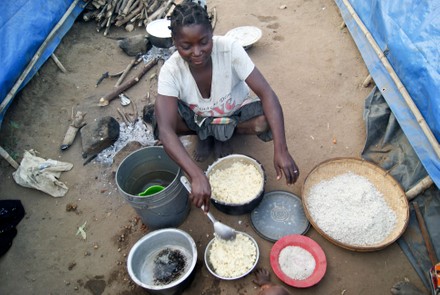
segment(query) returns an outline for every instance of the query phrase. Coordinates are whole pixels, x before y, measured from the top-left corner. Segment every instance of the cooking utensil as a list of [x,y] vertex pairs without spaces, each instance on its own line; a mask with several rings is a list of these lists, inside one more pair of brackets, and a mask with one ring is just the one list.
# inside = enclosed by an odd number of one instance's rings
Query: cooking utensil
[[148,34],[148,39],[152,45],[161,48],[169,48],[173,45],[173,41],[171,35],[171,31],[169,28],[170,24],[170,20],[166,19],[158,19],[151,22],[147,24],[146,30]]
[[[211,201],[214,206],[217,209],[222,212],[231,215],[241,215],[249,213],[259,205],[263,198],[266,180],[266,176],[264,168],[257,160],[251,157],[245,155],[239,154],[232,154],[225,157],[220,158],[210,165],[206,171],[208,178],[216,171],[226,169],[232,166],[235,162],[240,162],[245,164],[254,166],[260,173],[263,181],[260,188],[258,193],[254,197],[254,198],[248,201],[240,203],[235,203],[225,202],[221,200],[217,200],[214,195],[211,197]],[[247,189],[246,187],[242,187],[243,191]],[[238,185],[240,184],[238,181]]]
[[233,28],[224,35],[230,37],[238,41],[242,46],[245,50],[246,50],[252,47],[252,45],[256,43],[262,36],[262,31],[258,27],[252,26],[240,26],[242,27]]
[[[242,278],[251,273],[255,268],[258,263],[260,255],[259,247],[257,241],[250,235],[244,232],[238,231],[237,232],[238,235],[242,235],[250,239],[254,245],[256,249],[256,253],[255,260],[252,266],[246,271],[239,275],[231,277],[222,276],[216,272],[212,264],[211,257],[211,251],[216,238],[211,239],[211,240],[207,245],[205,249],[204,256],[205,265],[211,274],[220,279],[225,280],[234,280]],[[225,259],[234,259],[233,257],[231,258],[225,256]],[[233,243],[238,241],[241,239],[237,238]],[[233,253],[228,253],[233,255]],[[237,255],[237,253],[234,254]]]
[[[213,224],[215,234],[220,238],[226,240],[234,240],[236,236],[236,230],[220,222],[209,212],[206,214]],[[191,192],[191,188],[190,184],[188,180],[185,176],[181,176],[180,181],[181,179],[181,182],[188,191],[190,194]],[[201,209],[204,210],[204,206],[202,205]]]
[[306,233],[310,226],[310,224],[305,215],[301,199],[292,193],[285,191],[278,190],[265,193],[262,201],[250,214],[252,225],[259,235],[268,240],[274,242],[287,235],[298,234],[302,235]]
[[163,190],[164,188],[163,186],[159,185],[152,185],[145,189],[145,191],[139,193],[138,196],[148,196],[159,192]]

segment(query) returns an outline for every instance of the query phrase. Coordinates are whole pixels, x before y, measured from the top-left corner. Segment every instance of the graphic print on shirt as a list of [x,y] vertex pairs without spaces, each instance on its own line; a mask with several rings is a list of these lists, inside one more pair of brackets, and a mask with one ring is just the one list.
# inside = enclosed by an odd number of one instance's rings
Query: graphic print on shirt
[[204,101],[200,99],[198,104],[190,104],[189,107],[192,110],[197,114],[204,117],[220,117],[225,116],[229,114],[235,110],[236,106],[236,102],[232,98],[230,92],[229,94],[221,98],[213,103],[211,100]]

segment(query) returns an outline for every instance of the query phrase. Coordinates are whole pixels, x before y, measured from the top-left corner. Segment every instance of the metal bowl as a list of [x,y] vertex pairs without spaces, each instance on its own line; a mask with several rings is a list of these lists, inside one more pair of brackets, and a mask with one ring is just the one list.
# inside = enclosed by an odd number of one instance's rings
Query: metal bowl
[[[186,287],[190,285],[195,275],[195,268],[197,260],[197,250],[195,242],[189,234],[179,229],[169,228],[167,229],[162,229],[150,232],[138,241],[131,249],[128,256],[127,263],[128,272],[132,280],[138,285],[144,288],[151,294],[176,294],[183,291]],[[182,273],[179,277],[167,284],[155,284],[153,275],[154,271],[154,261],[158,256],[161,251],[168,248],[172,250],[179,251],[186,259],[186,264]]]
[[266,175],[263,166],[256,160],[248,156],[243,155],[239,154],[233,154],[219,159],[209,166],[206,172],[206,174],[208,177],[217,170],[225,169],[231,166],[233,163],[238,161],[255,166],[260,173],[263,180],[260,188],[258,193],[249,201],[241,203],[229,203],[219,200],[215,199],[215,195],[211,197],[211,203],[220,211],[227,214],[232,215],[240,215],[249,213],[259,205],[262,200],[264,195],[264,191],[266,180]]
[[166,19],[158,19],[151,22],[147,24],[146,30],[148,34],[148,39],[152,45],[161,48],[168,48],[173,45],[173,41],[171,35],[171,31],[169,28],[170,24],[170,20]]
[[244,232],[237,231],[237,235],[241,234],[247,237],[252,241],[256,248],[256,256],[255,261],[250,269],[243,273],[235,277],[224,277],[220,275],[215,272],[210,259],[210,252],[215,238],[210,241],[206,247],[204,255],[205,264],[210,273],[214,276],[220,279],[225,280],[233,280],[241,278],[251,273],[256,266],[258,262],[259,258],[259,249],[258,245],[256,241],[253,237],[248,234]]

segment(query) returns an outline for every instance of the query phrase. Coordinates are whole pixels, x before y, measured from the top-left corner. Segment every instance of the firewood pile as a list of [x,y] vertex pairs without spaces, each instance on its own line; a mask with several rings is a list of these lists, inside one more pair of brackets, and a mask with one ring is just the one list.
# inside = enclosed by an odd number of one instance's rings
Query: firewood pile
[[105,36],[108,34],[111,26],[123,27],[129,32],[133,30],[136,26],[140,27],[145,26],[153,20],[163,18],[171,11],[175,4],[175,2],[171,0],[92,0],[86,7],[83,16],[83,21],[90,21],[95,20],[97,25],[97,31],[99,32],[103,30]]

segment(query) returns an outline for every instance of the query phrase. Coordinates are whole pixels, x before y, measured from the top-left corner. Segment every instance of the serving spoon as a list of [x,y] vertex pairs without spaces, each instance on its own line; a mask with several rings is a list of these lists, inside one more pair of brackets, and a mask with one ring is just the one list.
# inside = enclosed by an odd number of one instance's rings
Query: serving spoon
[[[236,236],[236,232],[235,229],[220,222],[209,212],[206,214],[213,224],[215,234],[220,238],[224,240],[234,240]],[[180,180],[189,193],[191,193],[191,188],[190,184],[188,180],[185,176],[181,176]],[[204,206],[202,204],[201,209],[204,210]]]

